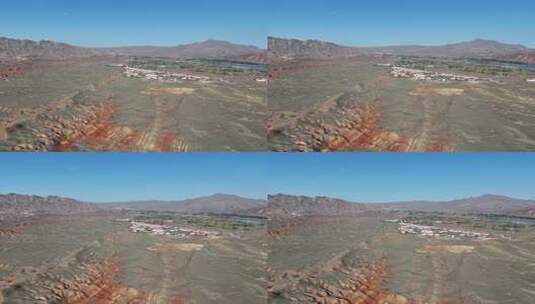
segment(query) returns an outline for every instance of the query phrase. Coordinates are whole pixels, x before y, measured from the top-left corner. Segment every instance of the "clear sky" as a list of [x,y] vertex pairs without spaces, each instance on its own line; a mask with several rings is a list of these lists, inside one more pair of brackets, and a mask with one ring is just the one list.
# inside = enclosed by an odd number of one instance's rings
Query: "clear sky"
[[60,41],[82,46],[100,47],[105,46],[146,45],[174,45],[202,41],[212,38],[244,44],[250,44],[265,47],[267,30],[265,6],[265,0],[94,0],[2,0],[0,7],[0,36],[38,40],[49,40]]
[[213,154],[209,153],[191,154],[114,154],[103,153],[89,154],[84,153],[64,154],[22,154],[0,153],[0,193],[19,193],[43,195],[60,195],[88,201],[122,201],[148,199],[173,200],[222,193],[234,194],[254,198],[265,198],[266,194],[280,193],[315,196],[322,195],[364,202],[379,202],[420,199],[445,200],[479,195],[487,193],[506,195],[519,198],[535,199],[535,188],[533,184],[535,168],[535,154],[512,153],[508,154],[479,153],[475,154],[402,154],[352,153],[308,154],[257,153],[246,154],[238,153]]
[[518,43],[535,48],[535,1],[529,0],[372,0],[269,0],[269,4],[272,17],[269,26],[270,35],[289,38],[317,39],[335,42],[347,45],[368,46],[407,44],[427,44],[432,45],[466,41],[478,38],[497,40],[509,43]]

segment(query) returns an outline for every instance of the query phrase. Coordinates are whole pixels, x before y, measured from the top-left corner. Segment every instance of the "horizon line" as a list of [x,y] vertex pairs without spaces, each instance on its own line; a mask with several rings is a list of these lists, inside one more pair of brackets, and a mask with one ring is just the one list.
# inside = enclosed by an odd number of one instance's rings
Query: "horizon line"
[[267,200],[267,194],[265,198],[251,197],[237,194],[229,193],[224,193],[218,192],[214,193],[182,198],[178,199],[149,199],[151,198],[143,199],[119,200],[108,201],[92,200],[87,200],[68,195],[50,194],[41,194],[18,192],[0,192],[0,196],[15,195],[33,196],[40,197],[44,198],[55,197],[74,200],[82,203],[99,204],[105,204],[128,203],[145,202],[149,201],[164,202],[176,202],[191,199],[196,199],[210,197],[220,195],[230,196],[234,196],[239,197],[244,199],[259,200]]
[[110,201],[94,201],[77,198],[68,195],[24,193],[18,192],[2,192],[0,196],[15,195],[35,196],[44,198],[53,197],[57,197],[65,199],[71,199],[82,203],[101,204],[131,203],[152,201],[157,202],[177,202],[185,200],[204,198],[221,195],[228,196],[234,196],[245,199],[268,201],[270,196],[284,195],[289,196],[313,198],[326,198],[343,200],[350,203],[361,204],[388,204],[395,203],[418,202],[427,202],[432,203],[449,202],[457,200],[490,196],[506,197],[512,199],[533,201],[535,198],[522,198],[515,195],[510,195],[491,193],[484,193],[466,196],[460,196],[441,200],[433,199],[417,198],[394,201],[361,201],[353,199],[327,195],[307,195],[299,194],[277,193],[268,193],[264,198],[252,197],[237,194],[220,192],[176,199],[153,199],[149,198],[143,199],[118,200]]
[[484,41],[488,41],[497,42],[503,44],[513,45],[520,46],[530,49],[535,50],[535,42],[533,45],[523,42],[507,42],[497,39],[489,38],[475,37],[471,39],[462,39],[439,43],[413,43],[415,42],[405,43],[402,42],[398,43],[388,43],[380,45],[374,44],[367,44],[363,43],[357,44],[341,42],[342,41],[329,40],[321,38],[307,38],[295,36],[292,37],[284,35],[267,35],[268,38],[295,40],[306,41],[315,41],[331,43],[344,47],[365,48],[378,48],[385,47],[408,46],[420,46],[427,47],[444,46],[466,42],[471,42],[480,40]]
[[153,44],[135,44],[113,45],[109,45],[91,46],[70,42],[66,40],[58,39],[45,39],[26,37],[20,37],[0,34],[0,38],[3,38],[17,40],[22,40],[38,42],[48,41],[57,43],[61,43],[76,47],[90,49],[101,49],[114,48],[137,47],[176,47],[212,41],[225,42],[241,46],[256,47],[262,50],[266,50],[267,40],[266,38],[266,45],[261,46],[253,43],[243,43],[230,40],[221,39],[210,37],[212,38],[204,38],[197,40],[193,41],[189,41],[175,44],[161,44],[157,43]]

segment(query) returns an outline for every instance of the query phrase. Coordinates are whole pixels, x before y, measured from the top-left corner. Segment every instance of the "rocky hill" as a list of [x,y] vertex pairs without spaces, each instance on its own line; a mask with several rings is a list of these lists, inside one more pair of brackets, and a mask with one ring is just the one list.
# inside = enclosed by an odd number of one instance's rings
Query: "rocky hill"
[[266,202],[262,200],[245,198],[233,195],[221,194],[215,194],[215,195],[177,201],[144,201],[109,204],[108,207],[138,210],[170,211],[177,212],[189,213],[193,214],[198,213],[228,213],[255,213],[266,206]]
[[68,44],[49,41],[41,41],[23,40],[0,37],[0,61],[20,61],[32,59],[59,60],[90,57],[99,54],[95,50],[73,46]]
[[272,217],[283,216],[329,215],[327,216],[345,215],[349,215],[353,213],[369,210],[369,207],[363,204],[350,202],[339,199],[324,197],[317,197],[295,196],[280,194],[268,196],[268,206],[263,212],[264,215]]
[[272,60],[304,58],[325,59],[348,58],[360,55],[361,51],[356,48],[341,46],[333,43],[316,40],[308,40],[286,39],[272,37],[268,37],[268,57]]
[[32,195],[11,194],[4,195],[0,194],[0,215],[19,215],[23,213],[28,214],[54,214],[61,215],[85,213],[97,211],[101,209],[95,204],[81,202],[73,199],[55,196],[44,197]]
[[194,59],[202,58],[203,59],[231,59],[235,60],[242,59],[250,59],[255,60],[263,58],[265,51],[255,46],[251,46],[235,44],[226,41],[212,40],[208,40],[203,42],[168,47],[146,46],[136,46],[101,49],[99,51],[111,54],[116,54],[134,56],[165,57],[175,58]]

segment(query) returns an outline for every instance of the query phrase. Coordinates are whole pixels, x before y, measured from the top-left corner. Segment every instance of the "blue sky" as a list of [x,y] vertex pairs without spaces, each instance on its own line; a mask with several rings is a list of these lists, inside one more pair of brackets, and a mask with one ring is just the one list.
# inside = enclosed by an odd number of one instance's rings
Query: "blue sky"
[[136,0],[2,0],[0,12],[0,36],[38,40],[45,39],[66,42],[82,46],[159,45],[173,45],[201,41],[211,38],[231,41],[237,43],[265,46],[267,26],[265,18],[265,0]]
[[0,193],[10,192],[43,195],[59,195],[90,201],[120,201],[146,199],[173,200],[220,193],[235,194],[253,198],[265,198],[266,194],[282,193],[313,196],[322,195],[366,202],[378,202],[419,199],[446,200],[490,193],[508,195],[514,197],[535,199],[535,188],[532,183],[535,170],[535,154],[512,153],[506,154],[481,153],[475,154],[401,154],[353,153],[309,154],[258,153],[208,154],[121,154],[113,153],[20,154],[0,153],[0,166],[1,170]]
[[491,39],[511,43],[519,43],[535,48],[535,0],[442,0],[282,0],[269,0],[269,10],[272,14],[269,30],[270,35],[290,38],[313,39],[320,39],[348,45],[369,46],[407,44],[427,44],[432,45],[471,40],[475,38]]
[[279,37],[326,40],[348,45],[440,44],[471,40],[475,38],[492,39],[510,43],[519,43],[535,48],[535,0],[450,0],[446,1],[422,0],[192,0],[2,0],[0,14],[0,36],[19,38],[56,40],[84,46],[161,45],[173,45],[200,41],[212,38],[265,47],[267,34]]

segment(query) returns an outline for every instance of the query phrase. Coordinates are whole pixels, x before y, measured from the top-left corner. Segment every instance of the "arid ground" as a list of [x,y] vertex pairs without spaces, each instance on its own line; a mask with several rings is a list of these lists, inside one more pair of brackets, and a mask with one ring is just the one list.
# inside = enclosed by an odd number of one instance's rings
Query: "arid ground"
[[[529,151],[535,149],[535,86],[525,80],[535,73],[532,66],[490,61],[479,62],[413,57],[360,55],[351,58],[341,59],[297,59],[275,63],[270,66],[270,81],[268,93],[269,107],[272,115],[268,123],[268,138],[271,150],[278,151]],[[393,66],[412,68],[419,67],[433,72],[476,77],[473,81],[441,79],[433,80],[421,80],[408,77],[394,77],[392,70]]]
[[[28,61],[0,66],[3,77],[0,81],[0,150],[9,151],[226,151],[249,151],[266,150],[265,126],[266,114],[266,83],[257,80],[265,77],[265,66],[260,64],[237,63],[223,60],[184,60],[160,58],[108,57],[104,57],[58,61]],[[127,77],[125,70],[128,65],[147,70],[185,75],[171,79],[156,79],[150,72],[134,77]],[[190,76],[202,78],[186,79]]]
[[188,229],[204,229],[218,235],[209,238],[202,236],[173,238],[168,235],[159,235],[147,232],[134,232],[129,228],[132,223],[119,221],[126,216],[140,216],[140,214],[99,214],[76,216],[34,216],[20,219],[16,222],[2,221],[0,231],[0,303],[265,303],[266,295],[265,261],[266,257],[262,242],[266,232],[260,225],[254,228],[237,225],[220,226],[227,220],[215,220],[205,217],[198,221],[198,225],[187,225]]
[[[384,221],[402,217],[399,213],[382,214],[364,213],[359,216],[312,216],[282,219],[271,223],[268,232],[270,236],[268,257],[269,287],[269,303],[434,303],[531,303],[535,301],[534,236],[533,227],[514,233],[480,228],[475,230],[489,232],[493,236],[488,239],[435,237],[400,233],[399,223]],[[424,219],[429,215],[420,214],[417,218]],[[455,224],[455,229],[468,229]]]

